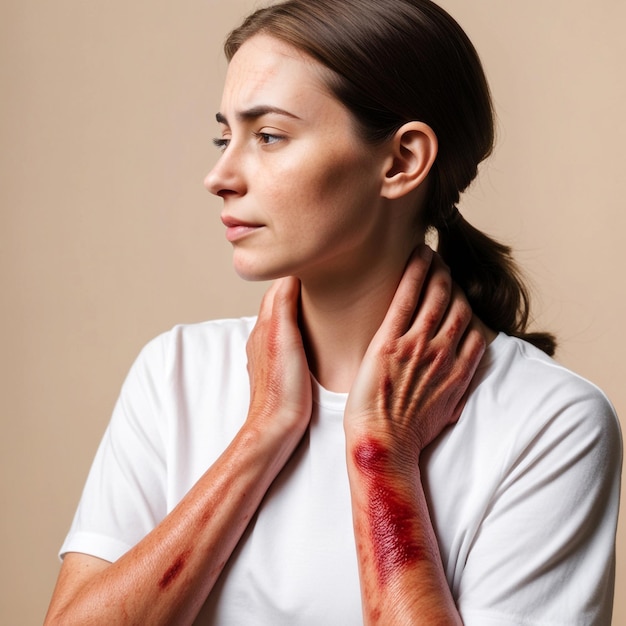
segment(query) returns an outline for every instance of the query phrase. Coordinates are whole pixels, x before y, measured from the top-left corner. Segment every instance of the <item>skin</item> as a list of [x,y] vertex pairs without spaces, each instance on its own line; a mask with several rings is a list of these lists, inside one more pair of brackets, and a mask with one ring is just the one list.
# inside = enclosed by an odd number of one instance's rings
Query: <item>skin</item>
[[[252,225],[233,242],[233,262],[238,273],[246,279],[265,280],[293,274],[306,283],[330,281],[338,285],[353,277],[358,267],[362,269],[382,238],[396,240],[387,217],[382,210],[380,171],[386,166],[386,153],[382,150],[364,149],[357,134],[350,131],[352,119],[348,111],[329,94],[321,80],[319,66],[294,50],[267,37],[254,37],[237,53],[230,64],[219,114],[223,155],[205,180],[207,189],[225,200],[222,218],[226,224],[243,223]],[[286,112],[253,115],[273,107]],[[405,264],[410,249],[399,255]]]
[[[438,257],[431,257],[429,277],[427,263],[410,262],[383,323],[370,344],[350,393],[344,421],[356,543],[359,561],[365,622],[369,624],[461,624],[445,578],[420,479],[419,459],[422,450],[458,418],[465,401],[465,394],[490,333],[480,328],[466,302],[451,283],[450,277]],[[423,247],[419,252],[422,261],[432,254]],[[414,306],[419,296],[425,298],[422,306]]]
[[475,319],[440,258],[422,243],[423,233],[415,229],[438,144],[431,128],[419,122],[408,123],[389,141],[375,149],[361,141],[347,110],[325,89],[325,69],[293,48],[271,38],[257,35],[243,45],[230,64],[219,114],[222,154],[204,184],[224,201],[222,219],[233,247],[234,268],[247,279],[277,279],[265,296],[247,346],[251,399],[247,420],[231,444],[176,507],[150,534],[114,564],[78,553],[66,555],[45,624],[192,624],[265,493],[299,443],[312,415],[309,369],[327,389],[350,392],[345,414],[346,454],[365,619],[366,624],[460,624],[444,575],[419,476],[420,452],[460,415],[466,391],[491,334]]

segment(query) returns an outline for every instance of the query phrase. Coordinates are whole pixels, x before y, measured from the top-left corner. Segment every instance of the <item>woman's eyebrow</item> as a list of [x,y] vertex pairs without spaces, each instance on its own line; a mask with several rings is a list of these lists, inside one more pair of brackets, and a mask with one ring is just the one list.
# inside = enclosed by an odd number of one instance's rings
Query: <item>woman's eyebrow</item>
[[[267,114],[273,114],[282,115],[293,119],[300,120],[301,118],[294,114],[278,107],[267,105],[258,105],[236,113],[236,116],[239,121],[249,121],[254,120]],[[219,112],[216,115],[216,119],[218,123],[228,126],[229,124],[226,116]]]

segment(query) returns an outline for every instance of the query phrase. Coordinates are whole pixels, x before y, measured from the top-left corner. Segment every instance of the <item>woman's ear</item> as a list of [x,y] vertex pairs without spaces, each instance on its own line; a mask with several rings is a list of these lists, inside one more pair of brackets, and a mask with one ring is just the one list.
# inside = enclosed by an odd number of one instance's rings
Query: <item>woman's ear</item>
[[382,196],[389,199],[396,199],[404,196],[420,186],[427,176],[436,158],[438,147],[438,140],[433,130],[425,123],[414,121],[405,124],[397,131],[390,143],[391,153],[386,161],[383,184],[381,192]]

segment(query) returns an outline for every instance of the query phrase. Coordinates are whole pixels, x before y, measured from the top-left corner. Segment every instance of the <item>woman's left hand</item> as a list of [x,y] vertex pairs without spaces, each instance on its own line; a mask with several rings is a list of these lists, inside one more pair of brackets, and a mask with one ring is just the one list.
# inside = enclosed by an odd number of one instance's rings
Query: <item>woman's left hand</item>
[[460,416],[466,397],[466,392],[486,346],[485,333],[473,317],[471,309],[463,293],[452,281],[449,270],[438,255],[425,245],[416,250],[409,261],[383,323],[369,345],[349,395],[344,423],[348,437],[373,439],[406,467],[414,466],[422,450]]

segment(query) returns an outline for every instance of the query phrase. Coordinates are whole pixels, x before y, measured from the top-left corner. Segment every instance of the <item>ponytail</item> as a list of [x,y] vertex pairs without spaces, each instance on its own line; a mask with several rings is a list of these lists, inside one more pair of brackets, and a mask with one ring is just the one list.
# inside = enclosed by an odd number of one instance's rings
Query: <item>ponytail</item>
[[488,327],[525,340],[552,356],[556,349],[556,341],[554,336],[545,332],[527,332],[530,314],[530,301],[528,289],[514,260],[509,247],[492,239],[471,225],[455,208],[443,225],[437,226],[439,241],[438,249],[444,260],[450,267],[452,276],[465,293],[474,312]]

